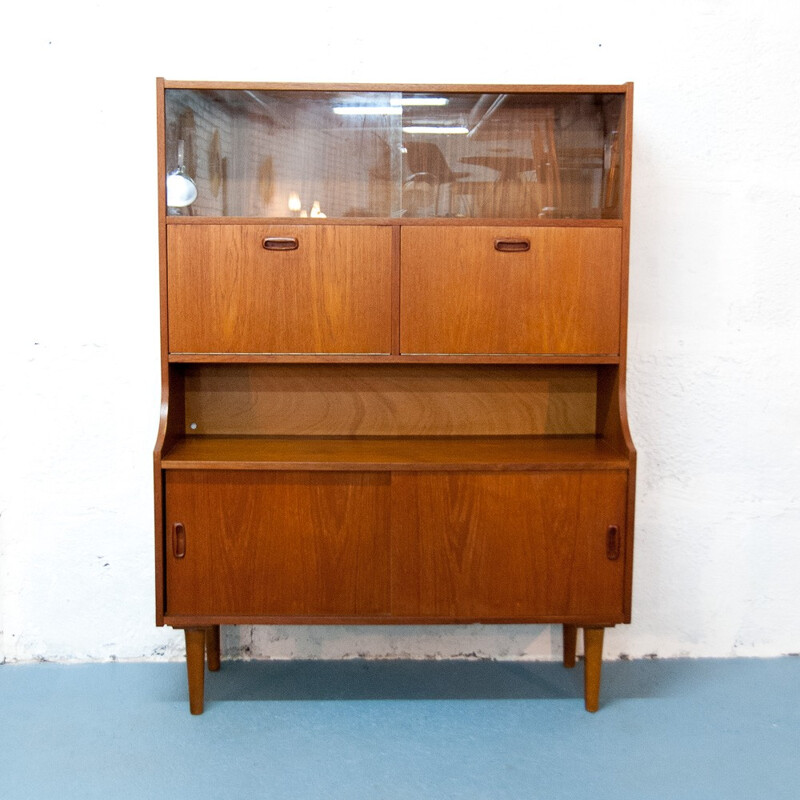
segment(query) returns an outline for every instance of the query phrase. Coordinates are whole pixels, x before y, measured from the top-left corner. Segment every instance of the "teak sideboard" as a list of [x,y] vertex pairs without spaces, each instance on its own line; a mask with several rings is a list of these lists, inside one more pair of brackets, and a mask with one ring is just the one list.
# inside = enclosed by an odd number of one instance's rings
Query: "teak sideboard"
[[633,86],[387,86],[176,82],[157,80],[163,396],[155,459],[156,623],[185,630],[191,713],[202,713],[205,668],[220,668],[220,625],[518,623],[561,624],[565,667],[575,665],[577,630],[583,628],[586,709],[598,709],[604,629],[631,620],[635,455],[626,419],[625,380]]

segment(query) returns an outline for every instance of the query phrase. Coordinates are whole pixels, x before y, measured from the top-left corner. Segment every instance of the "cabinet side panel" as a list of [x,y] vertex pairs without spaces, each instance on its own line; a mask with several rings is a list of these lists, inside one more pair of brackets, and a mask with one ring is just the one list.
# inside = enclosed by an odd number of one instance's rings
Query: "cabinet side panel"
[[156,625],[163,625],[164,607],[164,584],[163,489],[161,467],[161,456],[168,438],[169,418],[169,373],[167,339],[166,239],[165,158],[165,128],[164,81],[159,77],[156,82],[157,138],[157,192],[158,226],[160,335],[161,399],[159,424],[153,457],[154,475],[155,617]]

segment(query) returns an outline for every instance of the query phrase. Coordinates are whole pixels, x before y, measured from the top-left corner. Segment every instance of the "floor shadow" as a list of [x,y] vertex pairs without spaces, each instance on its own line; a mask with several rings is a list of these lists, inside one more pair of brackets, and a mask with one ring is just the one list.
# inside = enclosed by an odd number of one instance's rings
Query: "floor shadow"
[[[346,700],[540,700],[583,699],[584,672],[582,660],[572,669],[565,669],[560,662],[505,662],[501,661],[427,660],[282,660],[278,661],[224,661],[219,673],[206,673],[205,696],[208,701],[264,700],[305,701]],[[687,682],[695,685],[714,680],[714,661],[701,666],[693,660],[622,660],[603,663],[601,706],[608,707],[618,700],[655,698],[686,694]]]
[[345,661],[290,661],[224,662],[219,674],[206,673],[206,700],[449,700],[558,699],[583,697],[583,665],[569,671],[559,664],[543,663],[444,661],[385,661],[349,660]]

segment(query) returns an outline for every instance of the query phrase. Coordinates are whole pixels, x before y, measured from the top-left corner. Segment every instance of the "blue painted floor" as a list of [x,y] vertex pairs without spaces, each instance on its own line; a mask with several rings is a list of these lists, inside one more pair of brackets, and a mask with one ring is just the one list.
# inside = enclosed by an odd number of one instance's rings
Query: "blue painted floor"
[[776,659],[616,661],[604,664],[600,712],[588,715],[582,704],[582,664],[570,672],[553,663],[463,662],[223,662],[222,672],[206,676],[206,714],[189,716],[183,664],[7,665],[0,667],[0,799],[35,798],[279,798],[289,800],[470,798],[694,800],[781,799],[800,798],[800,657]]

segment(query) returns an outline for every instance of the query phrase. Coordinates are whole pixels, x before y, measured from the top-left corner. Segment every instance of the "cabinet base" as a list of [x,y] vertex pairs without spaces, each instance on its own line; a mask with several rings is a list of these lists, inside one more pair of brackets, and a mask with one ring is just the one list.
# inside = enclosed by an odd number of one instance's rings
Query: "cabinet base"
[[[190,712],[194,715],[202,714],[204,709],[204,681],[206,663],[210,672],[219,671],[221,663],[220,646],[220,625],[185,628],[186,655]],[[584,648],[584,698],[586,711],[596,712],[599,707],[604,627],[591,627],[587,626],[583,628]],[[563,624],[563,663],[566,668],[573,668],[576,663],[577,635],[578,624]]]

